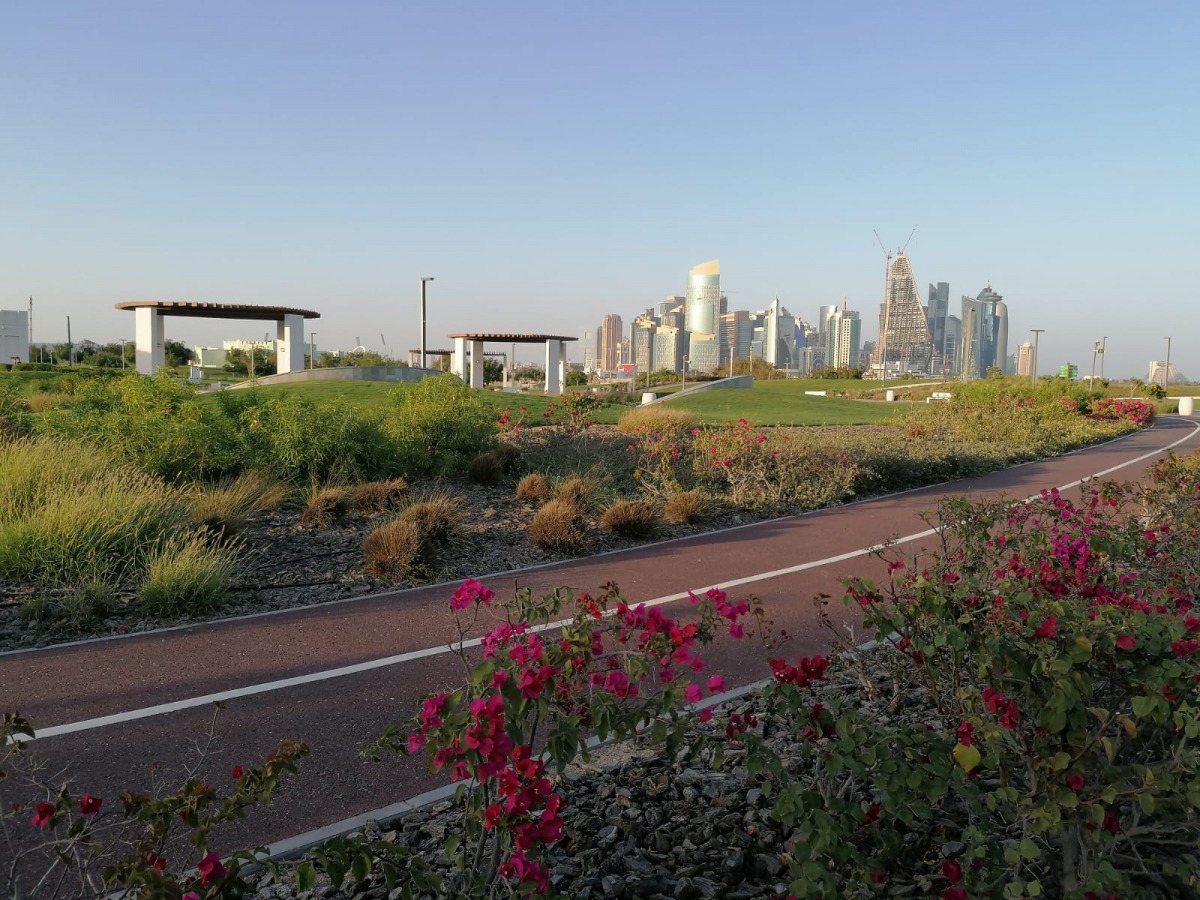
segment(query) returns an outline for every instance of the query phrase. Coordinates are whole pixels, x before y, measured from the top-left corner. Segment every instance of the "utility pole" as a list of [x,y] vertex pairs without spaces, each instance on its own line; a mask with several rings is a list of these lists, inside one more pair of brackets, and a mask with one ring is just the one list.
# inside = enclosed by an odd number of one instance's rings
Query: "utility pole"
[[427,348],[426,335],[426,283],[434,280],[434,277],[420,277],[420,339],[421,369],[427,368],[427,359],[426,352]]
[[68,366],[74,365],[74,356],[72,339],[71,334],[71,330],[70,315],[65,318],[67,322],[68,342],[68,354],[69,352]]
[[1100,341],[1094,341],[1093,356],[1091,375],[1089,383],[1089,388],[1093,391],[1095,388],[1096,366],[1097,357],[1100,353],[1101,343]]
[[28,329],[29,341],[31,348],[34,342],[33,333],[33,298],[31,295],[29,299],[28,318]]
[[121,347],[121,367],[124,372],[126,367],[125,350],[126,339],[122,338],[120,339]]
[[1103,383],[1105,378],[1104,371],[1107,337],[1103,336],[1101,341],[1100,360],[1100,378]]
[[1038,346],[1040,334],[1044,332],[1044,329],[1029,329],[1034,335],[1034,340],[1033,355],[1031,371],[1031,385],[1036,385],[1037,378]]
[[315,339],[318,333],[314,332],[310,332],[310,342],[309,365],[309,370],[315,368]]
[[1165,337],[1166,343],[1166,361],[1164,369],[1163,385],[1164,391],[1169,383],[1170,360],[1171,342],[1171,337]]

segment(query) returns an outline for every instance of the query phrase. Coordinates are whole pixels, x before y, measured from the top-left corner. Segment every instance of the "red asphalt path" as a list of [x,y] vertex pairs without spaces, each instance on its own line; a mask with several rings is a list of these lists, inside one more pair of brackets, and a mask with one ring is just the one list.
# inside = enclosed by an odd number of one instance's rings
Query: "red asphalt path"
[[[301,609],[37,650],[0,654],[0,710],[19,709],[40,731],[32,749],[55,770],[66,769],[82,790],[114,802],[120,788],[149,786],[148,766],[161,764],[156,777],[172,785],[207,732],[215,698],[222,700],[214,748],[201,774],[219,785],[233,766],[261,760],[283,737],[307,740],[313,752],[268,811],[226,835],[226,841],[245,846],[270,843],[394,803],[441,784],[418,761],[395,758],[376,765],[358,757],[362,747],[379,736],[385,724],[408,719],[422,694],[460,685],[462,666],[445,648],[456,635],[447,602],[453,586],[439,585]],[[631,602],[660,600],[687,614],[679,595],[721,584],[734,596],[760,596],[774,624],[794,636],[782,652],[791,657],[827,647],[830,637],[819,628],[812,598],[822,593],[841,598],[840,578],[877,572],[880,564],[863,551],[893,539],[909,539],[914,550],[930,539],[922,517],[944,495],[1023,497],[1105,473],[1117,480],[1135,480],[1168,446],[1185,453],[1200,448],[1200,424],[1172,417],[1144,432],[1069,455],[965,480],[793,517],[484,579],[503,599],[517,584],[538,591],[557,585],[592,591],[613,580]],[[731,689],[762,679],[767,670],[758,644],[724,641],[706,650],[705,658]],[[836,601],[828,610],[852,629],[855,615]]]

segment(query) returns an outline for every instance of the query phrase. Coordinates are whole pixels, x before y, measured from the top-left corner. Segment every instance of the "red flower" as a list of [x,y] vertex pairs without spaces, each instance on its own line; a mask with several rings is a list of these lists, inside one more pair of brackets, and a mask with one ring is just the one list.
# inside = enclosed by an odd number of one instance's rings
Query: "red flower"
[[1078,792],[1084,787],[1085,779],[1083,775],[1072,775],[1066,777],[1065,781],[1072,790]]
[[1194,639],[1184,641],[1177,641],[1172,644],[1172,651],[1176,657],[1182,658],[1196,654],[1200,649],[1200,641]]
[[244,772],[243,768],[240,766],[234,766],[231,772],[231,776],[234,780],[238,780],[243,776]]
[[1055,615],[1050,615],[1045,618],[1034,632],[1032,637],[1042,639],[1055,638],[1057,635],[1057,621]]
[[1128,651],[1133,649],[1136,645],[1136,638],[1130,635],[1124,635],[1115,640],[1115,646],[1119,649]]
[[954,887],[943,890],[940,896],[943,900],[968,900],[969,896],[964,888]]
[[962,878],[962,870],[958,862],[952,859],[948,859],[943,864],[941,871],[942,876],[953,884],[959,883]]
[[200,874],[202,886],[207,886],[214,881],[221,880],[225,876],[226,871],[216,852],[208,852],[201,860],[196,867]]
[[870,876],[873,883],[882,884],[886,883],[886,874],[882,871],[876,870]]
[[1117,817],[1110,811],[1105,810],[1102,826],[1105,830],[1115,834],[1120,831],[1120,823]]
[[94,815],[100,812],[102,800],[89,794],[85,793],[81,799],[80,804],[80,810],[83,815]]
[[881,808],[878,804],[872,804],[868,809],[865,814],[861,824],[863,826],[867,826],[875,823],[879,820]]
[[56,809],[53,804],[46,802],[38,802],[35,813],[31,820],[33,825],[40,828],[48,825]]
[[955,731],[959,742],[964,746],[971,746],[973,743],[973,726],[970,722],[962,721]]

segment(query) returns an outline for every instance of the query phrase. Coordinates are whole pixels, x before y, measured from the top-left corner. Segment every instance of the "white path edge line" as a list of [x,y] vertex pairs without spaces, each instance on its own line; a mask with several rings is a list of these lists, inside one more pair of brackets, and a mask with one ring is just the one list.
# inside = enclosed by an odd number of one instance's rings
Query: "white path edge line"
[[[451,653],[451,645],[441,645],[403,653],[350,665],[198,696],[152,706],[45,728],[37,732],[36,740],[95,729],[254,695],[357,674],[411,661]],[[693,589],[701,592],[711,587],[723,590],[792,574],[871,554],[882,546],[876,544],[833,556]],[[1159,449],[1153,450],[1089,476],[1058,486],[1058,490],[1067,490],[1090,480],[1102,477],[1170,450],[1192,438],[1200,429],[1200,423],[1193,423],[1193,428],[1187,435]],[[925,538],[936,533],[937,529],[929,529],[887,541],[887,546],[896,546]],[[645,601],[647,607],[663,605],[687,598],[692,591],[683,591]],[[566,619],[537,626],[538,631],[562,627]],[[478,646],[483,642],[480,637],[461,643],[463,649]]]
[[[342,598],[315,604],[234,615],[145,630],[83,638],[42,647],[25,647],[0,652],[0,659],[24,654],[45,653],[91,644],[120,641],[262,618],[294,614],[387,597],[398,598],[408,594],[445,587],[458,587],[459,581],[446,581],[404,589]],[[669,539],[596,553],[584,558],[553,560],[516,569],[503,570],[476,576],[481,581],[507,577],[517,579],[520,575],[566,565],[651,549],[775,523],[810,517],[819,514],[892,499],[923,491],[933,492],[948,485],[977,478],[960,478],[953,480],[909,488],[904,490],[854,499],[838,506],[806,511]],[[1049,461],[1081,454],[1136,437],[1150,432],[1136,431],[1072,450],[1053,458],[1030,460],[994,471],[1006,472]]]

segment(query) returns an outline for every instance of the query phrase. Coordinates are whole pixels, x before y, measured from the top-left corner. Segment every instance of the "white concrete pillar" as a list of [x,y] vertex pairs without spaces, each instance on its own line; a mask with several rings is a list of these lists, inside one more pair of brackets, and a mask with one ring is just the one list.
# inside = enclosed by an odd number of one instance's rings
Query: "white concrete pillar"
[[546,345],[546,355],[545,374],[546,378],[545,389],[548,395],[562,395],[564,381],[563,374],[563,350],[562,341],[554,340],[547,340]]
[[468,341],[464,338],[454,338],[454,343],[451,361],[451,372],[459,377],[466,383],[467,379],[466,367],[468,363]]
[[471,341],[469,348],[469,370],[470,384],[472,388],[482,389],[484,385],[484,370],[483,341]]
[[303,316],[288,313],[277,325],[277,372],[281,374],[290,372],[303,370],[305,361],[304,324]]
[[163,319],[158,310],[151,307],[137,307],[135,311],[135,322],[136,368],[139,373],[151,376],[165,364],[164,339],[165,332]]

